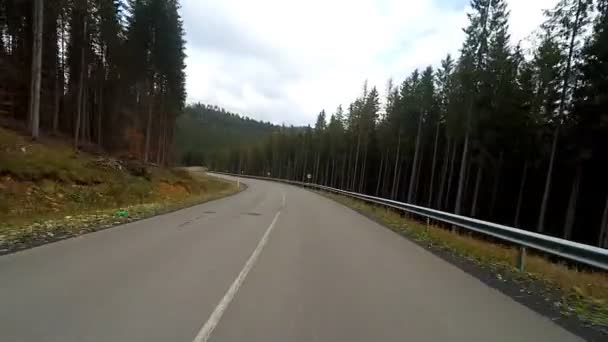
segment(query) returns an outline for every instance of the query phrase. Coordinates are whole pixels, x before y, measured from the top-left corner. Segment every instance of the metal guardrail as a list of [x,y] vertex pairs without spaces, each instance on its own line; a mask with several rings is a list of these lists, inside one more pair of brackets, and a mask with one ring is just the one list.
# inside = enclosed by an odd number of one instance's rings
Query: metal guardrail
[[414,214],[489,236],[512,243],[520,247],[520,252],[518,258],[518,268],[523,271],[525,264],[526,247],[532,249],[574,261],[608,271],[608,249],[601,248],[532,232],[520,229],[498,224],[418,206],[383,198],[347,191],[316,184],[266,177],[243,175],[219,172],[214,172],[219,174],[278,182],[330,192],[361,200],[366,202],[384,206]]

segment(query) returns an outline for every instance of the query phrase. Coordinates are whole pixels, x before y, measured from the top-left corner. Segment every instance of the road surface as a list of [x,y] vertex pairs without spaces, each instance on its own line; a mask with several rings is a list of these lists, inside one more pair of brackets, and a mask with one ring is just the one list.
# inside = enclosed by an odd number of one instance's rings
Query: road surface
[[313,193],[287,185],[246,179],[249,188],[240,194],[191,208],[5,256],[0,257],[0,341],[140,341],[144,342],[163,341],[199,342],[210,341],[563,341],[578,341],[576,336],[398,235],[343,206]]

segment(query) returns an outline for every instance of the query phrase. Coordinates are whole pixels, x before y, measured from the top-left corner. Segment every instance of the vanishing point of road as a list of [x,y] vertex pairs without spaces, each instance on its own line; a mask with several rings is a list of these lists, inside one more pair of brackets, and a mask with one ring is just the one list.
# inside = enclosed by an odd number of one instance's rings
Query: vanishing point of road
[[579,339],[550,320],[532,311],[406,239],[344,206],[309,191],[283,184],[247,179],[248,188],[239,194],[179,211],[0,257],[0,341],[60,341],[64,342],[111,341],[148,342],[271,341],[575,341]]

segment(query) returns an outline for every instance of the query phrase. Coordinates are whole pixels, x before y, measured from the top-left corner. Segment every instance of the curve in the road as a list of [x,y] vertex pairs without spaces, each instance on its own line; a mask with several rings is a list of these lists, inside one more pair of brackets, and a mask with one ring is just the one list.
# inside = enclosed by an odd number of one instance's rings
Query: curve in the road
[[0,341],[11,341],[358,341],[578,341],[576,336],[411,242],[341,205],[314,193],[287,185],[246,179],[247,191],[231,197],[107,230],[0,257]]

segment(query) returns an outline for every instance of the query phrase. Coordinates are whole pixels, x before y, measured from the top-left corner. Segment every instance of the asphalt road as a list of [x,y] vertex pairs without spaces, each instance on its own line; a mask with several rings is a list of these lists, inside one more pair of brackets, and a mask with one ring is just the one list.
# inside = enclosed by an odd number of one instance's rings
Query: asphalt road
[[249,188],[238,195],[154,218],[0,257],[0,341],[183,341],[501,341],[577,341],[576,337],[544,317],[530,310],[414,244],[347,208],[313,193],[283,184],[246,180]]

